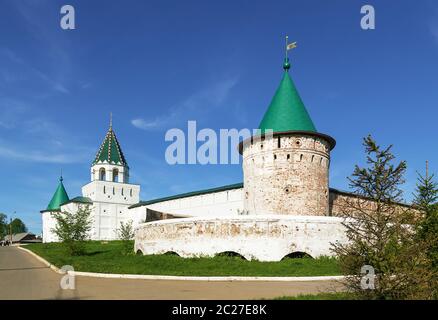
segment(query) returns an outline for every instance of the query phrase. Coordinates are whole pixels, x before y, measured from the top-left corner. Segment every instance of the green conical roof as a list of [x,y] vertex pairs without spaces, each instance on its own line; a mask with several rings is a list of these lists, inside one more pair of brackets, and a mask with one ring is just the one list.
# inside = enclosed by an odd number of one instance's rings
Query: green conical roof
[[288,73],[289,65],[288,61],[285,61],[283,78],[259,126],[262,133],[272,128],[273,132],[296,131],[305,131],[316,132],[316,129],[301,99],[293,82]]
[[101,145],[93,162],[93,164],[106,163],[118,165],[127,166],[127,163],[113,129],[111,125],[106,135],[104,140]]
[[55,210],[59,210],[61,205],[62,204],[70,200],[69,199],[69,198],[63,184],[63,178],[61,177],[57,188],[49,204],[48,205],[46,210],[50,211]]

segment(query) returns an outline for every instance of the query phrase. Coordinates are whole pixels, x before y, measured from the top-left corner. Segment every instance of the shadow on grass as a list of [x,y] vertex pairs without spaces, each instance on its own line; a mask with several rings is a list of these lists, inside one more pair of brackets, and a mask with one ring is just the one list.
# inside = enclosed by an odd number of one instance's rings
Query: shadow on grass
[[100,250],[98,251],[93,251],[84,253],[83,256],[93,256],[101,254],[108,252],[110,252],[110,250]]

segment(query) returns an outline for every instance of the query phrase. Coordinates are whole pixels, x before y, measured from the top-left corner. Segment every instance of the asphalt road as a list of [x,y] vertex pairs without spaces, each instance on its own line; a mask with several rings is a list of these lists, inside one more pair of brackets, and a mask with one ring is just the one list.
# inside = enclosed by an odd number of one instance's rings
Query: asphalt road
[[56,273],[29,254],[15,247],[0,247],[0,300],[21,299],[164,299],[175,299],[179,300],[192,299],[246,299],[271,298],[286,295],[292,295],[330,291],[341,288],[340,284],[334,281],[289,282],[231,281],[209,282],[205,281],[143,280],[95,278],[89,277],[75,277],[75,290],[65,290],[60,288],[60,281],[63,276]]

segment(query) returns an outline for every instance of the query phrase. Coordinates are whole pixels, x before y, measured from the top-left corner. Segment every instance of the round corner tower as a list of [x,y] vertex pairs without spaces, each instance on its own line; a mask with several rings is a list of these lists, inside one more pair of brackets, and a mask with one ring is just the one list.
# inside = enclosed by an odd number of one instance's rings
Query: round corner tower
[[239,149],[243,157],[244,195],[244,208],[251,214],[320,215],[318,216],[329,215],[329,176],[330,152],[334,147],[336,142],[332,137],[317,132],[315,127],[288,73],[290,66],[287,57],[283,67],[285,71],[283,78],[259,127],[260,133],[242,142]]

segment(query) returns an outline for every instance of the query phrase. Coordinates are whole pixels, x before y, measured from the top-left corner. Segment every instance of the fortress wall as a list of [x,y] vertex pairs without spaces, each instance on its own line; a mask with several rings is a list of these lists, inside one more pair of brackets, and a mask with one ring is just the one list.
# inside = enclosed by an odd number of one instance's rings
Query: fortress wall
[[188,216],[234,216],[239,214],[243,208],[243,188],[237,188],[239,189],[234,189],[196,195],[169,200],[167,200],[131,209],[128,211],[135,212],[135,216],[145,216],[147,208],[148,209],[173,215]]
[[290,254],[300,252],[306,253],[314,257],[325,255],[332,256],[331,243],[338,241],[346,241],[344,230],[340,218],[330,217],[268,215],[253,217],[246,216],[213,218],[192,218],[165,220],[157,221],[139,225],[135,232],[135,252],[140,251],[144,254],[162,254],[168,252],[174,252],[183,257],[213,256],[223,252],[235,252],[249,260],[256,259],[260,261],[278,261]]
[[[376,202],[368,198],[360,197],[356,195],[343,192],[337,190],[331,189],[329,199],[329,215],[337,217],[343,216],[346,212],[354,210],[362,210],[366,211],[371,212],[376,209]],[[419,212],[414,208],[413,208],[408,205],[400,203],[395,209],[395,212],[402,212],[405,210],[413,210]]]

